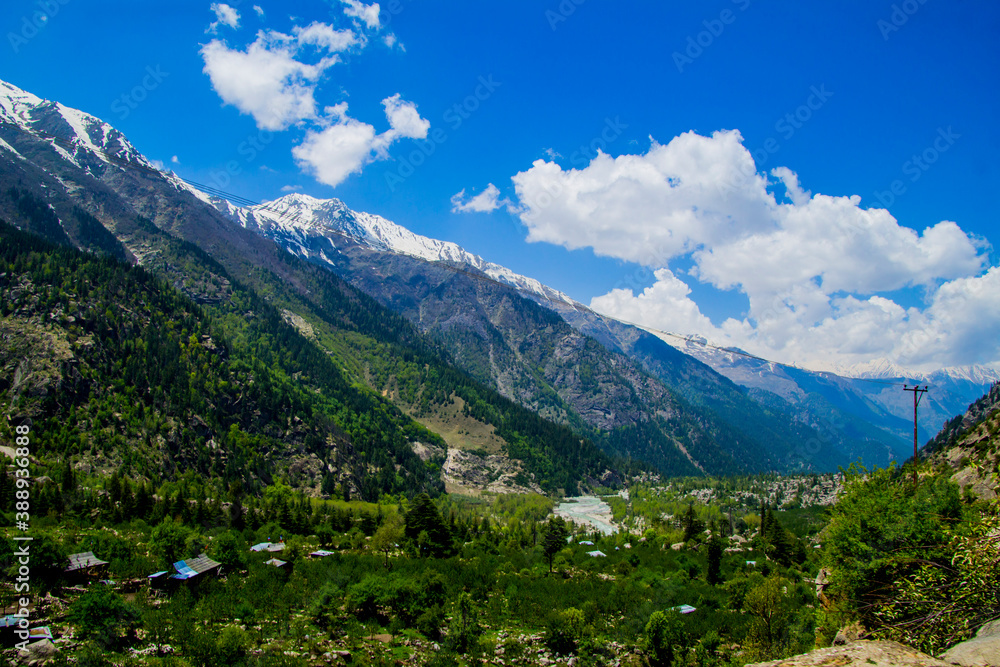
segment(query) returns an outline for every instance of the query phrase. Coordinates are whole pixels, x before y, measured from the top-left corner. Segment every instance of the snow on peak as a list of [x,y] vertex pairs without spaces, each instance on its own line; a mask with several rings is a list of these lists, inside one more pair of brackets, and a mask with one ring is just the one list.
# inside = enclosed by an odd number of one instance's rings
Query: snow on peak
[[867,379],[891,379],[904,378],[917,381],[926,380],[926,374],[905,368],[886,358],[877,358],[866,362],[848,365],[837,365],[835,372],[839,375],[850,378]]
[[[50,143],[59,155],[78,166],[80,158],[90,157],[88,164],[95,165],[93,158],[107,164],[118,162],[134,163],[142,168],[153,169],[152,164],[125,139],[124,135],[107,123],[92,115],[56,102],[47,101],[0,79],[0,122],[16,125],[20,129]],[[61,130],[39,130],[37,124],[50,129],[50,124],[39,122],[50,118],[56,113],[64,124]]]
[[28,121],[27,115],[33,109],[45,103],[42,99],[0,79],[0,121],[15,124],[23,128],[27,126]]
[[293,193],[272,201],[249,207],[233,207],[228,203],[216,202],[216,206],[248,228],[256,229],[269,236],[282,236],[286,241],[316,235],[325,236],[336,247],[342,240],[355,242],[375,250],[411,256],[427,261],[467,265],[497,281],[546,300],[560,301],[571,305],[575,303],[570,297],[541,283],[537,280],[523,276],[471,253],[454,243],[432,239],[415,233],[378,215],[353,211],[338,199],[320,199],[301,193]]
[[954,380],[963,380],[974,384],[989,385],[1000,381],[1000,369],[989,366],[979,365],[967,365],[969,366],[947,367],[936,371],[929,376],[931,380],[943,377]]

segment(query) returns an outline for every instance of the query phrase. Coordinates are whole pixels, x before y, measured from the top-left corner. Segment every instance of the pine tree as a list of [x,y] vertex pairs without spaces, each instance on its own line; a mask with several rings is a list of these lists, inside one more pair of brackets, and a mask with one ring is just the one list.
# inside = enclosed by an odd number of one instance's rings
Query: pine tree
[[[405,518],[405,534],[411,540],[418,543],[421,555],[440,556],[448,556],[453,552],[452,536],[440,513],[427,493],[422,493],[415,497],[411,507]],[[421,534],[426,535],[421,542]]]
[[552,517],[546,525],[545,533],[543,539],[543,550],[549,563],[549,572],[552,573],[554,556],[566,546],[569,533],[564,520],[560,517]]

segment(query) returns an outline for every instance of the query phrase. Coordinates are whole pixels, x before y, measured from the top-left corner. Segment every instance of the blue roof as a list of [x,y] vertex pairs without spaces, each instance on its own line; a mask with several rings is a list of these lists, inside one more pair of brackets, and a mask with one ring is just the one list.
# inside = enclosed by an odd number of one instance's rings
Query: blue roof
[[174,578],[182,579],[195,576],[199,573],[189,566],[186,562],[182,560],[173,564],[179,575],[174,575]]

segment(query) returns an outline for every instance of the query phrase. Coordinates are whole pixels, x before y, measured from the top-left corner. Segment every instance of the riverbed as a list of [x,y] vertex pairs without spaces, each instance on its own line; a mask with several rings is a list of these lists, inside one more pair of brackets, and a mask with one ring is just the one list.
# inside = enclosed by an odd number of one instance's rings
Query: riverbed
[[578,497],[568,497],[556,507],[554,511],[556,515],[580,525],[587,525],[607,535],[613,534],[616,529],[612,521],[612,514],[611,507],[601,499],[595,496],[580,496]]

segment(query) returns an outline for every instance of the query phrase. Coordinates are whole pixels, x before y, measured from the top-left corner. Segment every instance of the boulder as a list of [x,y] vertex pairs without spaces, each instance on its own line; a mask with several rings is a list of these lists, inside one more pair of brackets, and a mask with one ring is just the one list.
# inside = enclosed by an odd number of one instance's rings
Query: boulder
[[981,627],[974,638],[957,644],[941,655],[941,659],[951,664],[966,667],[1000,667],[1000,620],[996,620]]
[[815,650],[809,653],[774,661],[754,664],[745,667],[818,667],[822,666],[855,667],[953,667],[949,664],[897,642],[861,640],[849,644]]

